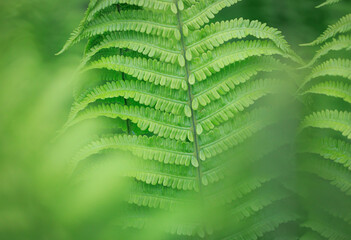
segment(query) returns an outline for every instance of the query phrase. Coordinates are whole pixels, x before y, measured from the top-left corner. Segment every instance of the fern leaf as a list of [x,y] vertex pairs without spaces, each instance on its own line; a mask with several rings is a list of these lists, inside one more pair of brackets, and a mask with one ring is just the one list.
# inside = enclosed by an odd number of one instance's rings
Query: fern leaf
[[130,0],[100,0],[91,10],[88,16],[88,20],[91,20],[98,12],[111,6],[117,4],[127,4],[129,5],[142,7],[148,9],[160,10],[164,10],[165,11],[170,9],[173,4],[173,0],[150,0],[146,1]]
[[342,165],[350,170],[351,170],[351,144],[343,141],[331,138],[324,138],[320,139],[309,139],[308,141],[300,145],[299,151],[303,152],[307,152],[317,154],[323,157],[331,160]]
[[256,20],[254,21],[246,20],[242,18],[234,19],[234,20],[212,23],[197,31],[187,38],[188,51],[195,56],[198,56],[203,53],[209,50],[213,50],[214,48],[219,46],[228,41],[234,39],[241,39],[246,37],[250,35],[257,38],[268,39],[272,40],[277,46],[285,52],[291,52],[290,47],[284,38],[281,34],[281,32],[274,28],[268,27],[267,25],[260,22]]
[[301,125],[301,129],[303,129],[309,127],[322,128],[326,128],[333,129],[333,130],[341,132],[343,136],[345,136],[349,139],[351,139],[351,113],[349,112],[340,112],[336,110],[324,110],[319,112],[315,112],[308,116],[304,119]]
[[214,128],[214,126],[219,125],[224,122],[225,122],[234,117],[236,113],[240,112],[254,103],[258,99],[273,91],[274,87],[278,87],[279,81],[270,79],[262,79],[248,83],[250,84],[241,85],[227,95],[224,96],[219,100],[207,106],[203,111],[199,112],[198,119],[198,123],[207,131]]
[[326,0],[325,2],[317,6],[316,8],[319,8],[324,6],[333,4],[338,3],[342,0]]
[[224,67],[239,61],[241,61],[253,56],[259,56],[264,55],[268,56],[277,54],[285,57],[289,57],[289,56],[276,47],[275,44],[269,41],[253,40],[255,41],[241,41],[232,43],[228,43],[218,48],[214,49],[214,51],[203,54],[201,57],[195,59],[192,63],[192,73],[197,81],[201,81],[212,75],[212,74],[220,71]]
[[333,217],[329,214],[316,213],[312,213],[311,215],[310,213],[308,220],[304,223],[301,225],[303,226],[311,229],[317,232],[328,239],[333,240],[348,240],[351,233],[349,229],[350,229],[349,225],[348,225],[340,219]]
[[125,135],[116,135],[109,137],[104,137],[92,142],[81,150],[73,159],[70,164],[72,169],[74,169],[80,161],[89,157],[90,156],[100,153],[105,150],[114,149],[125,150],[129,151],[133,154],[146,160],[153,160],[165,163],[166,164],[172,164],[188,166],[193,162],[193,149],[192,144],[177,141],[158,137],[135,136]]
[[351,80],[351,61],[347,59],[330,59],[315,67],[312,71],[310,75],[308,75],[304,82],[301,86],[300,88],[301,88],[307,84],[307,83],[313,79],[320,77],[327,76],[337,76],[346,78]]
[[84,17],[81,21],[79,25],[71,34],[71,35],[64,45],[63,48],[55,55],[59,55],[66,51],[69,48],[76,43],[80,41],[81,40],[78,40],[80,36],[84,30],[85,26],[87,22],[88,16],[95,5],[97,1],[98,0],[91,0],[86,11],[84,15]]
[[125,106],[118,104],[100,104],[102,105],[95,106],[88,108],[76,117],[73,121],[68,123],[67,127],[71,126],[85,120],[90,119],[96,118],[102,116],[113,118],[129,119],[136,124],[142,130],[147,130],[156,134],[162,137],[184,141],[191,134],[190,127],[190,122],[188,118],[181,116],[174,116],[170,114],[157,111],[153,109],[140,106]]
[[334,97],[341,98],[345,101],[349,103],[351,103],[351,85],[341,82],[335,82],[327,81],[329,82],[325,82],[315,85],[314,85],[309,89],[302,94],[305,94],[310,93],[317,94],[321,94]]
[[337,35],[341,33],[345,33],[351,30],[351,14],[348,14],[340,19],[338,22],[333,25],[330,25],[328,28],[322,35],[312,42],[307,44],[302,44],[302,46],[311,46],[318,45]]
[[[292,211],[285,208],[277,210],[269,209],[270,210],[265,209],[262,213],[249,218],[245,221],[241,222],[236,226],[231,229],[233,233],[221,239],[226,240],[239,239],[250,240],[254,240],[258,239],[264,235],[262,234],[272,231],[277,228],[281,224],[296,220],[298,218],[297,214]],[[256,223],[254,224],[248,224],[250,223]]]
[[224,8],[235,4],[241,1],[242,0],[201,0],[195,4],[191,7],[183,11],[184,17],[184,25],[189,28],[194,29],[198,29],[202,26],[210,21],[210,19],[213,19],[218,12]]
[[[138,158],[131,158],[131,168],[126,169],[124,176],[131,183],[127,206],[136,210],[136,217],[129,222],[127,226],[147,227],[155,223],[151,219],[158,212],[168,214],[172,213],[183,214],[184,206],[201,210],[201,215],[195,211],[194,218],[189,218],[192,212],[185,212],[186,219],[165,227],[165,232],[177,235],[174,239],[217,238],[215,219],[198,218],[209,215],[204,207],[212,203],[216,210],[228,212],[227,216],[235,220],[235,224],[223,238],[255,239],[297,217],[286,211],[276,212],[275,207],[291,196],[289,191],[275,184],[280,174],[260,169],[253,175],[244,173],[251,172],[253,162],[276,149],[275,146],[262,149],[259,156],[240,154],[241,150],[258,143],[249,137],[276,121],[272,110],[252,106],[257,100],[273,92],[281,82],[265,76],[253,79],[257,73],[288,69],[277,58],[282,58],[300,63],[301,59],[291,50],[279,31],[262,23],[239,18],[231,21],[210,24],[204,27],[220,10],[235,4],[241,0],[92,0],[81,26],[67,46],[72,45],[84,39],[89,39],[81,66],[82,72],[102,74],[108,71],[109,77],[93,77],[79,92],[70,114],[67,126],[92,118],[128,120],[127,135],[110,135],[98,138],[80,151],[70,164],[73,170],[85,159],[110,150],[129,151]],[[251,36],[257,40],[240,40]],[[230,154],[234,154],[236,158],[232,159]],[[237,146],[234,151],[227,151]]]
[[232,201],[237,201],[247,195],[261,188],[265,184],[271,181],[277,177],[272,175],[270,175],[266,174],[255,174],[255,176],[244,177],[238,181],[237,181],[235,186],[226,186],[221,189],[216,189],[209,192],[206,198],[213,206],[222,206],[226,204],[230,204],[234,202]]
[[177,23],[174,18],[169,18],[166,13],[158,12],[152,12],[137,10],[127,10],[120,13],[118,12],[111,13],[107,15],[103,15],[94,19],[86,24],[84,28],[83,26],[78,30],[80,31],[75,31],[71,39],[69,39],[64,48],[64,50],[84,39],[93,37],[94,36],[110,32],[119,31],[133,31],[142,33],[155,35],[165,37],[172,37],[179,36],[179,31],[177,28]]
[[197,169],[192,167],[192,168],[185,166],[178,166],[169,164],[165,164],[154,161],[142,161],[138,160],[135,165],[136,167],[128,172],[127,175],[133,177],[139,181],[146,182],[144,183],[154,185],[158,184],[166,187],[170,187],[174,189],[183,190],[194,190],[198,191]]
[[184,191],[179,191],[175,189],[169,188],[164,188],[160,191],[152,185],[140,182],[136,182],[131,189],[130,194],[128,201],[129,203],[141,206],[153,208],[158,208],[166,210],[175,210],[181,207],[190,202],[191,202],[190,198],[185,197]]
[[180,55],[180,48],[179,44],[171,39],[162,38],[157,36],[147,35],[135,32],[116,32],[105,36],[103,40],[88,50],[87,54],[83,57],[82,65],[84,65],[97,53],[103,49],[113,48],[111,47],[129,49],[141,53],[150,57],[156,58],[163,62],[168,62],[175,63],[178,59]]
[[330,51],[335,51],[344,50],[342,49],[350,50],[351,48],[351,35],[341,35],[336,39],[334,39],[330,42],[325,43],[317,52],[315,56],[313,58],[305,67],[309,67],[313,65],[317,60],[323,56],[327,55]]
[[317,175],[320,177],[329,181],[343,192],[344,192],[348,195],[351,195],[351,172],[346,168],[338,164],[336,164],[328,160],[317,158],[310,158],[304,159],[299,165],[299,170],[309,172]]
[[73,105],[70,114],[68,118],[68,122],[72,121],[80,111],[86,108],[90,104],[96,101],[108,98],[123,97],[127,99],[131,98],[140,103],[148,106],[153,107],[157,110],[163,111],[179,115],[184,112],[185,103],[186,97],[183,91],[175,91],[171,89],[157,86],[149,83],[136,80],[120,80],[118,81],[108,82],[104,85],[98,86],[82,94]]
[[111,70],[120,71],[130,75],[138,79],[150,82],[156,85],[159,85],[169,87],[173,89],[178,89],[182,87],[186,89],[187,86],[185,80],[185,73],[183,68],[177,68],[176,66],[160,62],[156,60],[141,58],[124,57],[124,56],[115,55],[110,57],[104,58],[104,57],[98,60],[93,62],[83,70],[87,71],[91,69],[107,69]]
[[268,182],[261,187],[253,191],[241,198],[237,200],[232,203],[233,207],[230,211],[230,213],[233,217],[235,222],[239,222],[244,220],[244,219],[254,215],[254,214],[268,206],[278,201],[286,198],[292,194],[281,186],[276,186],[276,184],[272,184],[272,182]]
[[311,230],[311,231],[306,232],[300,239],[301,240],[324,240],[326,239],[322,237],[322,236],[315,232]]
[[226,124],[216,128],[212,131],[206,134],[200,135],[201,154],[204,159],[213,157],[225,151],[229,148],[237,145],[242,142],[253,134],[269,124],[268,122],[262,121],[262,116],[264,116],[265,110],[263,109],[257,109],[239,116],[234,120],[229,122]]
[[271,57],[252,57],[243,61],[237,62],[225,68],[221,71],[213,75],[204,81],[200,82],[194,86],[194,93],[193,106],[199,105],[204,106],[208,105],[211,101],[215,100],[220,99],[222,95],[225,95],[232,90],[238,85],[247,81],[252,77],[256,75],[261,71],[270,72],[274,70],[285,69],[286,67],[277,60]]

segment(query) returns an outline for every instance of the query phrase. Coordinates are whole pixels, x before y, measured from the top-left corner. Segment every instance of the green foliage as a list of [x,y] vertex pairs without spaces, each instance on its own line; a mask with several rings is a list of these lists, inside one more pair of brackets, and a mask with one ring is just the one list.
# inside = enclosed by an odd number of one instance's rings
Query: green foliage
[[[350,239],[351,224],[349,216],[341,211],[351,201],[350,194],[351,171],[350,166],[351,158],[350,139],[351,127],[350,97],[351,91],[349,83],[351,74],[351,68],[349,56],[350,45],[351,15],[349,14],[340,19],[336,24],[330,25],[326,31],[312,43],[305,45],[321,45],[315,56],[306,67],[311,67],[323,59],[322,63],[314,67],[301,86],[300,93],[311,98],[315,106],[307,104],[311,109],[307,110],[307,115],[301,123],[302,136],[299,147],[300,155],[298,170],[312,176],[305,183],[315,188],[310,194],[303,193],[304,202],[303,206],[307,213],[302,226],[310,230],[305,234],[303,239]],[[312,203],[312,199],[324,199],[322,204],[317,207]],[[341,1],[327,1],[318,7],[335,3]]]
[[[170,216],[177,213],[181,216],[161,231],[170,233],[166,239],[194,239],[205,237],[211,239],[257,239],[287,223],[296,220],[297,214],[283,207],[285,201],[293,195],[279,180],[281,172],[264,168],[251,174],[254,165],[270,164],[275,158],[265,157],[274,153],[281,145],[272,140],[262,153],[247,155],[251,147],[263,143],[262,139],[253,145],[254,136],[262,132],[267,136],[270,127],[279,122],[274,104],[264,103],[283,88],[285,82],[279,79],[278,69],[288,71],[287,62],[303,62],[292,50],[279,31],[260,22],[241,18],[218,22],[214,19],[216,14],[224,8],[237,4],[239,0],[162,1],[103,0],[91,1],[84,18],[60,52],[85,39],[89,39],[80,68],[86,74],[96,76],[95,84],[79,91],[66,124],[67,128],[90,119],[105,118],[124,120],[127,127],[121,134],[111,131],[106,135],[102,134],[78,153],[71,163],[69,172],[76,172],[87,161],[114,149],[129,151],[136,157],[131,168],[124,174],[131,182],[130,195],[126,201],[135,209],[127,214],[132,216],[117,224],[131,227],[147,229],[158,211],[166,211]],[[107,69],[113,78],[106,78],[100,73]],[[274,78],[268,75],[275,73]]]

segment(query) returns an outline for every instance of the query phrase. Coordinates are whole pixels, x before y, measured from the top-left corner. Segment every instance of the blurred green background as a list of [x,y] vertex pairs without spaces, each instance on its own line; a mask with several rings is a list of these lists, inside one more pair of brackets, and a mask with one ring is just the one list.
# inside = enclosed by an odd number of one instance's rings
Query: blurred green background
[[[88,4],[88,0],[0,0],[0,163],[0,239],[51,239],[101,239],[101,233],[107,231],[98,224],[110,217],[99,206],[111,213],[116,206],[114,191],[122,190],[114,185],[107,186],[95,181],[86,189],[76,194],[65,194],[65,187],[64,167],[66,161],[95,127],[83,126],[61,141],[51,141],[65,120],[70,107],[75,68],[79,63],[83,46],[78,45],[63,55],[55,56],[71,32],[78,24]],[[313,40],[330,24],[349,11],[345,4],[341,4],[321,9],[313,8],[321,1],[291,0],[246,0],[241,3],[220,13],[219,19],[239,17],[257,19],[281,30],[295,50],[307,60],[313,53],[313,49],[298,47],[298,44]],[[112,175],[105,174],[97,177],[103,182]],[[99,199],[94,197],[97,189],[99,189]]]

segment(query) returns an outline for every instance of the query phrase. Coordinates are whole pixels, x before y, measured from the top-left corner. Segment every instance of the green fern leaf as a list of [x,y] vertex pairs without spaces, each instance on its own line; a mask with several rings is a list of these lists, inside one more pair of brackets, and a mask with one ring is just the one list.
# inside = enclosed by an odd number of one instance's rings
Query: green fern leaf
[[169,18],[166,13],[158,12],[152,12],[136,10],[129,10],[118,13],[120,12],[115,12],[95,18],[91,21],[87,23],[85,27],[75,32],[71,39],[70,38],[64,48],[64,50],[84,39],[99,35],[100,34],[117,31],[134,31],[142,33],[155,35],[165,37],[173,37],[179,35],[179,31],[177,28],[177,23],[174,18]]
[[150,108],[141,107],[137,106],[125,106],[118,104],[103,104],[91,107],[85,110],[75,118],[72,122],[68,122],[67,127],[71,126],[80,122],[88,119],[92,119],[103,116],[113,118],[129,119],[136,124],[142,130],[147,130],[156,134],[162,137],[179,140],[186,140],[187,137],[192,139],[188,136],[192,134],[189,129],[190,129],[190,123],[189,119],[182,116],[173,116],[167,113],[163,113]]
[[313,231],[309,231],[303,235],[300,239],[301,240],[325,240],[325,238],[324,238],[320,235],[317,233]]
[[[198,207],[202,210],[193,216],[186,210],[184,221],[178,220],[164,226],[164,232],[176,235],[174,239],[221,238],[236,236],[243,239],[255,239],[275,229],[282,224],[293,220],[297,217],[289,212],[274,212],[283,200],[291,198],[290,191],[277,185],[279,173],[263,170],[253,175],[243,173],[250,173],[252,163],[266,165],[265,154],[272,153],[287,142],[262,147],[259,156],[245,156],[239,151],[261,143],[251,140],[252,136],[260,131],[262,136],[265,128],[276,122],[272,108],[255,107],[266,102],[256,103],[259,99],[276,92],[282,81],[267,76],[270,72],[289,71],[288,67],[277,58],[301,63],[301,59],[293,52],[279,31],[262,23],[239,18],[229,21],[207,24],[222,9],[236,4],[239,0],[153,0],[147,1],[125,0],[92,0],[80,27],[66,44],[64,49],[84,39],[88,39],[80,70],[89,77],[77,92],[66,127],[88,119],[96,118],[125,121],[123,133],[115,135],[115,131],[104,131],[113,135],[101,136],[81,150],[72,161],[70,168],[72,172],[88,158],[95,160],[107,151],[118,150],[131,152],[136,157],[131,159],[131,167],[125,171],[124,176],[130,183],[128,205],[132,209],[124,225],[140,228],[151,227],[153,218],[159,210],[165,214],[182,213],[186,205],[191,210]],[[227,215],[233,224],[224,236],[217,232],[217,224]],[[213,219],[207,217],[207,205],[215,207]],[[267,141],[260,142],[276,143],[278,138]],[[230,214],[221,216],[224,209]],[[246,36],[255,40],[245,40]],[[238,158],[232,159],[231,153]],[[257,201],[251,198],[257,195]],[[265,76],[259,76],[263,71]]]
[[88,66],[84,69],[85,71],[93,69],[107,69],[116,71],[120,71],[130,75],[138,79],[150,82],[156,85],[166,86],[174,89],[178,89],[182,87],[186,89],[185,75],[184,70],[173,65],[163,63],[156,60],[149,59],[143,58],[137,58],[127,57],[115,55],[107,58],[102,58],[98,60],[93,62]]
[[343,136],[345,136],[349,139],[351,139],[351,113],[349,112],[340,112],[336,110],[323,110],[325,111],[315,112],[305,118],[302,123],[300,127],[302,129],[309,127],[322,128],[326,128],[333,129],[333,130],[341,132]]
[[315,174],[324,179],[329,181],[343,192],[344,192],[348,195],[351,195],[351,172],[346,168],[338,164],[336,164],[328,160],[317,158],[309,158],[303,160],[299,165],[299,170],[304,171]]
[[351,30],[351,14],[348,14],[341,18],[338,22],[333,25],[329,26],[327,30],[319,37],[314,41],[310,43],[306,44],[302,44],[302,46],[311,46],[318,45],[337,35],[337,34],[344,33],[345,33]]
[[254,76],[263,71],[270,72],[274,70],[285,69],[287,68],[277,60],[271,57],[252,57],[242,61],[238,62],[225,68],[220,72],[215,74],[203,81],[194,86],[194,93],[193,106],[199,105],[204,106],[208,105],[211,101],[216,100],[221,98],[221,95],[225,95],[236,87],[236,86],[249,80]]
[[351,103],[351,85],[341,82],[332,82],[328,81],[330,82],[324,82],[319,84],[313,85],[310,89],[306,90],[303,94],[311,93],[316,94],[321,94],[334,97],[341,98],[345,101],[349,103]]
[[178,43],[174,41],[164,38],[156,36],[143,34],[136,32],[116,32],[109,34],[100,42],[89,49],[83,59],[82,64],[83,65],[89,61],[95,54],[104,49],[113,48],[118,48],[129,49],[141,53],[150,57],[156,58],[163,62],[168,62],[175,63],[178,59],[180,55],[180,47]]
[[192,65],[193,69],[192,73],[197,81],[201,81],[212,75],[213,73],[221,71],[224,67],[239,61],[241,61],[253,56],[259,56],[264,55],[268,56],[277,54],[286,57],[290,56],[284,53],[276,47],[274,43],[267,41],[255,40],[253,41],[240,41],[232,43],[229,43],[213,50],[213,51],[204,54],[200,57],[194,60]]
[[195,56],[198,56],[203,53],[209,50],[213,50],[214,48],[218,47],[224,43],[233,39],[241,39],[251,35],[257,38],[268,39],[272,40],[277,46],[285,52],[291,52],[290,47],[284,38],[282,37],[281,32],[274,28],[268,27],[267,25],[257,21],[244,20],[243,18],[241,18],[228,21],[213,23],[207,25],[203,28],[201,30],[195,31],[191,38],[189,36],[187,44],[188,46],[187,52],[188,51]]
[[[235,146],[242,142],[253,134],[269,124],[269,121],[262,121],[262,117],[265,116],[266,111],[263,109],[257,109],[239,116],[235,120],[231,121],[224,125],[219,126],[212,131],[206,134],[200,135],[200,143],[202,150],[202,160],[213,157],[227,150],[231,147]],[[209,130],[215,126],[206,126]]]
[[135,164],[135,168],[130,170],[127,175],[135,178],[136,180],[144,182],[148,184],[154,185],[158,184],[166,187],[170,187],[174,189],[183,190],[194,190],[198,191],[197,172],[196,168],[189,169],[188,167],[182,166],[177,166],[170,164],[164,164],[159,162],[153,161],[142,161],[138,160]]
[[338,3],[342,0],[326,0],[325,2],[317,6],[316,8],[319,8],[324,6],[333,4]]
[[[106,83],[106,84],[96,87],[89,91],[82,94],[73,105],[70,114],[68,118],[68,122],[73,120],[80,111],[84,109],[90,104],[98,100],[119,97],[121,96],[127,99],[131,98],[140,103],[154,108],[158,110],[164,111],[178,115],[183,113],[186,102],[186,96],[180,92],[176,92],[170,89],[157,86],[136,80],[121,80]],[[149,93],[151,89],[153,93]]]
[[154,208],[158,208],[166,210],[171,210],[175,211],[176,209],[180,208],[186,204],[190,204],[190,198],[186,197],[183,191],[179,191],[175,189],[170,188],[166,188],[162,191],[155,191],[155,186],[147,184],[140,182],[136,182],[132,188],[131,187],[131,192],[128,201],[130,203],[139,206]]
[[265,79],[263,80],[257,80],[236,88],[236,89],[212,104],[208,105],[204,110],[199,113],[198,117],[198,121],[205,130],[209,130],[222,123],[227,121],[232,118],[236,115],[236,113],[240,112],[254,103],[258,99],[264,96],[269,93],[273,92],[279,83],[280,82],[276,80]]
[[159,137],[133,136],[123,135],[116,135],[111,137],[105,137],[91,143],[82,149],[73,159],[70,165],[70,170],[74,169],[80,161],[92,155],[97,154],[104,150],[114,149],[129,150],[135,155],[147,160],[153,160],[165,163],[166,164],[172,164],[189,166],[193,161],[193,150],[191,144],[168,139],[164,139]]
[[303,142],[298,150],[302,152],[307,152],[317,154],[323,157],[331,160],[337,163],[341,164],[350,170],[351,170],[351,145],[348,143],[341,140],[330,138],[324,138],[320,139],[309,139],[308,142]]
[[301,86],[300,88],[301,88],[307,84],[307,83],[313,79],[320,77],[327,76],[337,76],[349,79],[351,80],[351,61],[347,59],[330,59],[315,67],[312,71],[310,75],[308,75],[304,82]]
[[196,29],[198,29],[206,23],[208,23],[210,19],[214,18],[217,13],[221,10],[226,7],[228,7],[237,3],[242,0],[202,0],[200,1],[184,11],[184,25],[189,28]]
[[[329,214],[315,213],[311,213],[308,220],[304,223],[301,225],[303,226],[311,229],[319,233],[328,239],[333,240],[346,240],[349,238],[350,234],[349,225],[348,225],[340,219],[333,217]],[[329,223],[333,223],[332,225]]]
[[334,39],[330,42],[325,43],[322,47],[321,45],[320,51],[319,49],[316,54],[313,58],[305,67],[309,67],[313,65],[318,59],[326,55],[331,51],[335,51],[344,50],[342,49],[350,50],[351,48],[351,35],[341,35],[336,39]]

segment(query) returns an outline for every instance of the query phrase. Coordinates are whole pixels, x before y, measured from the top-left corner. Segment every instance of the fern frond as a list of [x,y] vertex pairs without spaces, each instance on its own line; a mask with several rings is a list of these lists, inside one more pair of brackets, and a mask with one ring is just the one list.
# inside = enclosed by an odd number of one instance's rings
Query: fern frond
[[[203,111],[199,112],[198,119],[198,123],[207,131],[222,123],[227,121],[235,116],[235,114],[242,111],[254,103],[258,99],[273,91],[275,87],[276,88],[280,81],[269,79],[260,79],[262,80],[257,80],[244,85],[241,85],[232,92],[224,96],[219,100],[207,106]],[[198,109],[196,108],[193,106],[194,109]]]
[[192,63],[192,73],[197,81],[201,81],[212,75],[212,74],[220,71],[224,67],[239,61],[241,61],[253,56],[270,55],[280,55],[284,57],[289,57],[289,55],[283,52],[277,48],[275,44],[269,41],[254,40],[252,41],[240,41],[226,44],[209,52],[205,53],[200,57],[195,59]]
[[92,9],[95,5],[97,1],[98,0],[91,0],[85,13],[83,18],[78,26],[71,34],[69,38],[66,42],[63,47],[56,55],[59,55],[66,51],[69,48],[76,43],[80,41],[78,39],[82,33],[84,29],[88,19],[88,17]]
[[341,82],[335,82],[327,81],[329,82],[324,82],[319,84],[313,85],[310,89],[306,90],[303,94],[311,93],[316,94],[320,94],[334,97],[341,98],[345,101],[349,103],[351,103],[351,85]]
[[106,99],[108,98],[123,97],[127,99],[131,98],[140,103],[148,106],[153,107],[157,110],[163,111],[179,115],[179,114],[184,113],[184,108],[186,104],[186,99],[187,97],[183,91],[175,91],[171,89],[136,80],[120,80],[118,81],[108,82],[104,85],[98,86],[82,94],[73,105],[68,118],[68,122],[72,121],[80,111],[86,108],[90,104],[98,100]]
[[[269,124],[269,121],[265,122],[262,117],[265,115],[265,109],[257,109],[250,112],[239,115],[236,119],[216,128],[212,131],[208,133],[204,134],[200,136],[201,155],[203,160],[213,157],[225,151],[229,148],[237,145],[255,133]],[[214,126],[203,126],[210,129]]]
[[124,120],[128,119],[137,124],[138,127],[142,130],[147,130],[161,137],[185,141],[187,137],[192,139],[188,136],[192,134],[190,130],[190,123],[189,119],[184,116],[176,116],[166,113],[161,112],[147,107],[137,106],[128,106],[117,104],[102,104],[88,108],[79,114],[72,122],[68,122],[67,127],[71,126],[85,120],[90,119],[96,118],[101,116],[113,118],[120,118]]
[[324,110],[319,112],[315,112],[308,116],[303,120],[301,125],[300,128],[303,129],[309,127],[322,128],[326,128],[333,129],[333,130],[341,132],[343,136],[348,137],[346,138],[351,139],[351,113],[349,112],[340,112],[337,110]]
[[130,195],[128,201],[130,203],[139,206],[154,208],[158,208],[166,210],[175,210],[191,202],[191,198],[184,197],[184,191],[180,191],[176,189],[168,188],[163,188],[161,192],[156,186],[140,182],[136,182],[133,187],[131,187]]
[[254,240],[258,239],[268,232],[272,231],[277,228],[281,224],[296,220],[298,219],[298,215],[291,210],[284,208],[277,210],[272,207],[274,209],[267,209],[263,210],[261,214],[255,215],[249,218],[245,221],[239,223],[231,229],[233,233],[221,239],[226,240],[238,239],[249,240]]
[[221,98],[221,96],[226,94],[232,90],[238,85],[247,81],[252,77],[256,75],[262,71],[266,72],[270,72],[274,70],[284,69],[287,67],[282,64],[277,60],[272,57],[267,57],[252,57],[247,59],[243,61],[237,62],[227,67],[218,73],[215,74],[208,78],[204,81],[200,82],[193,88],[194,92],[193,107],[198,105],[205,106],[210,103],[210,102]]
[[300,145],[299,151],[303,152],[307,152],[317,154],[323,157],[331,160],[336,163],[341,164],[345,167],[351,170],[351,144],[344,141],[331,138],[323,138],[321,139],[310,139],[304,143]]
[[202,26],[210,21],[210,19],[213,19],[218,12],[224,8],[229,7],[241,1],[242,0],[201,0],[189,8],[183,11],[184,19],[184,25],[189,28],[194,29],[198,29]]
[[273,203],[286,198],[292,194],[282,187],[271,183],[273,182],[268,182],[261,187],[253,191],[230,204],[234,207],[230,211],[230,213],[233,217],[235,222],[243,221],[244,219],[252,216],[259,211],[272,204]]
[[327,240],[319,234],[314,231],[310,230],[312,231],[309,231],[303,234],[303,236],[301,236],[300,240]]
[[154,161],[140,161],[140,160],[135,163],[135,169],[131,169],[126,175],[133,177],[139,181],[144,182],[148,184],[154,185],[158,184],[167,187],[169,187],[180,190],[194,190],[198,191],[197,169],[192,167],[192,168],[185,166],[178,166],[169,164],[165,164]]
[[350,226],[348,225],[340,219],[334,217],[329,214],[317,213],[311,213],[309,216],[308,220],[301,225],[305,227],[309,228],[317,232],[328,239],[333,240],[348,240],[351,233],[349,229],[350,229]]
[[327,55],[330,51],[335,51],[344,50],[342,49],[350,50],[351,48],[351,35],[340,35],[338,38],[334,39],[330,42],[325,43],[317,52],[313,58],[305,67],[309,67],[313,65],[317,60],[323,56]]
[[111,6],[118,4],[127,4],[129,5],[142,7],[146,9],[162,10],[166,11],[170,9],[171,9],[172,5],[174,4],[172,0],[150,0],[146,1],[132,0],[100,0],[91,10],[88,16],[87,20],[91,20],[97,13]]
[[342,59],[338,58],[340,59],[330,59],[313,68],[312,72],[308,75],[303,83],[300,88],[304,87],[307,83],[313,79],[320,77],[327,76],[336,76],[346,78],[350,80],[351,80],[351,61],[347,59]]
[[121,225],[125,228],[130,228],[143,229],[153,227],[155,222],[165,231],[163,232],[169,233],[173,235],[180,235],[179,239],[187,239],[187,236],[194,236],[198,237],[201,233],[203,236],[203,229],[201,225],[195,222],[188,218],[186,219],[182,219],[182,221],[175,221],[168,218],[167,221],[159,221],[164,218],[162,215],[156,218],[152,216],[151,217],[147,214],[151,211],[145,211],[145,207],[136,207],[135,208],[133,204],[133,208],[128,208],[127,216],[123,218]]
[[318,8],[328,5],[334,4],[337,3],[338,3],[342,0],[326,0],[325,2],[315,7]]
[[266,184],[277,177],[271,174],[263,173],[258,174],[258,173],[253,176],[243,176],[241,180],[236,181],[235,186],[231,185],[232,186],[225,186],[221,188],[217,188],[211,191],[208,191],[206,198],[213,206],[220,206],[233,203],[233,201],[240,199],[254,191],[261,188],[265,184]]
[[351,195],[351,171],[344,167],[339,164],[336,164],[328,160],[319,158],[314,158],[310,157],[305,159],[299,163],[299,170],[309,172],[319,176],[324,179],[329,181],[343,192],[344,192],[348,195]]
[[178,89],[182,87],[186,89],[187,86],[185,80],[185,73],[183,68],[178,68],[173,65],[160,62],[157,60],[142,58],[125,57],[123,56],[115,55],[110,57],[104,58],[104,57],[98,60],[93,62],[84,69],[86,71],[92,69],[107,69],[111,70],[120,71],[132,76],[138,79],[153,83],[153,84],[158,85],[169,87],[173,89]]
[[338,22],[334,24],[329,26],[327,30],[319,37],[317,39],[310,43],[304,44],[301,45],[304,46],[311,46],[318,45],[337,35],[341,33],[345,33],[351,30],[351,14],[347,14],[338,21]]
[[220,22],[212,23],[206,26],[200,30],[195,31],[194,33],[187,38],[188,51],[193,55],[198,56],[207,51],[212,50],[217,47],[230,40],[235,39],[241,39],[246,37],[250,35],[257,38],[268,39],[272,40],[277,46],[285,52],[291,52],[290,47],[284,38],[281,34],[281,32],[274,28],[268,27],[267,25],[260,22],[256,20],[252,21],[241,18],[237,18],[229,21],[224,21]]
[[[85,159],[96,160],[99,155],[111,150],[127,151],[138,157],[130,159],[131,166],[124,171],[123,177],[131,183],[127,205],[137,210],[136,218],[127,226],[147,227],[156,222],[148,222],[154,215],[176,213],[182,215],[185,207],[194,207],[194,219],[189,219],[190,212],[183,213],[187,218],[184,222],[178,220],[166,227],[165,232],[175,234],[172,239],[194,239],[206,237],[218,239],[216,225],[227,216],[231,219],[228,230],[221,239],[229,238],[254,240],[284,223],[297,218],[292,213],[283,211],[277,212],[275,208],[290,197],[290,192],[284,188],[276,185],[280,173],[263,168],[251,175],[252,163],[264,165],[277,146],[260,146],[259,156],[240,152],[261,142],[276,143],[280,137],[267,141],[263,132],[259,142],[248,138],[276,121],[272,108],[258,108],[252,105],[259,99],[273,92],[281,82],[265,76],[253,79],[258,73],[289,69],[277,59],[284,58],[300,63],[301,59],[294,53],[279,31],[260,22],[240,19],[206,25],[222,9],[236,4],[239,0],[92,0],[81,26],[67,46],[89,38],[81,69],[85,73],[97,73],[99,77],[90,76],[84,89],[80,88],[68,120],[67,127],[89,118],[120,119],[127,128],[126,134],[102,136],[82,149],[71,162],[71,168],[75,169]],[[212,204],[220,212],[226,212],[225,216],[216,213],[213,219],[197,218],[207,216],[206,207]],[[103,72],[108,72],[108,78],[100,78]],[[255,40],[241,40],[252,36]],[[220,154],[216,159],[209,159]],[[258,159],[266,162],[258,163]],[[234,151],[228,151],[237,146]]]
[[110,32],[121,31],[132,31],[160,36],[168,38],[173,37],[179,37],[179,31],[177,28],[177,23],[174,18],[169,18],[168,15],[162,12],[154,12],[142,10],[127,10],[120,13],[116,11],[112,13],[98,17],[87,23],[74,33],[68,41],[64,47],[64,50],[86,38],[90,38],[97,35],[106,33]]
[[175,63],[181,55],[180,54],[181,49],[179,44],[172,39],[168,39],[157,36],[142,34],[144,33],[132,32],[115,32],[104,36],[103,40],[89,49],[83,58],[82,65],[85,65],[95,54],[104,49],[113,48],[120,48],[129,49],[143,54],[150,57],[156,58],[163,62],[168,62]]
[[85,147],[75,156],[70,164],[73,170],[81,160],[82,160],[106,150],[114,149],[130,151],[132,154],[147,160],[153,160],[165,163],[166,164],[172,164],[188,166],[194,161],[193,150],[193,144],[157,137],[138,136],[122,135],[115,135],[110,137],[104,137],[92,142]]

